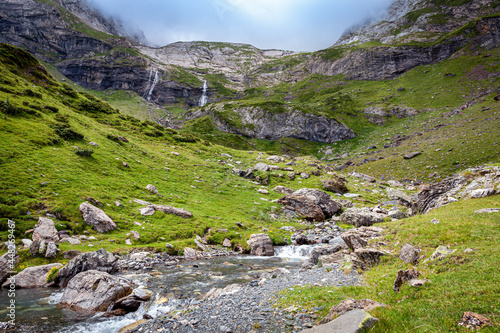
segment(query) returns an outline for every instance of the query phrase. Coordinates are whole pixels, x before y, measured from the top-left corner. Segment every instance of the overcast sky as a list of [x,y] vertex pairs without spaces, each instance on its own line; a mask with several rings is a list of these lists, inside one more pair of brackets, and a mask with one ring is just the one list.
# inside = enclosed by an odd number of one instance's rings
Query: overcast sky
[[326,48],[334,44],[346,29],[371,17],[383,15],[392,0],[89,0],[105,14],[120,17],[123,21],[131,23],[140,28],[151,43],[160,46],[179,41],[215,41],[248,43],[262,49],[272,48],[299,51],[312,51]]

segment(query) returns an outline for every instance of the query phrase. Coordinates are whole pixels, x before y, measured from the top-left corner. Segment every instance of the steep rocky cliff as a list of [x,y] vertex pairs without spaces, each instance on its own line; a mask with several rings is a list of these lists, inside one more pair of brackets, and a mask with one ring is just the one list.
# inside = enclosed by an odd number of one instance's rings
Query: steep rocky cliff
[[325,143],[330,143],[353,138],[356,136],[351,129],[333,119],[304,112],[288,107],[284,107],[278,112],[259,107],[244,107],[231,103],[227,103],[223,105],[219,103],[207,109],[198,110],[189,115],[187,119],[194,119],[209,115],[211,116],[214,124],[219,130],[229,133],[238,134],[248,137],[269,140],[276,140],[287,137]]

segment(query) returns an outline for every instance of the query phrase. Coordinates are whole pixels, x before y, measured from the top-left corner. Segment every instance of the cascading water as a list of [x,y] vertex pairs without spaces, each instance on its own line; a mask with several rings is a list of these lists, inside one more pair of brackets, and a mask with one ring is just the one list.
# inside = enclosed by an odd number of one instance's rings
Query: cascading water
[[207,88],[208,88],[206,80],[203,80],[203,92],[198,104],[198,106],[202,107],[206,105],[208,101],[207,92]]
[[305,260],[309,259],[310,254],[314,247],[313,245],[303,245],[295,246],[291,245],[293,246],[277,247],[275,249],[275,256],[281,258],[283,258]]
[[[150,89],[148,93],[147,100],[150,101],[151,99],[152,94],[155,87],[158,82],[159,78],[158,74],[158,70],[155,71],[155,76],[152,84]],[[151,74],[150,75],[151,77]]]

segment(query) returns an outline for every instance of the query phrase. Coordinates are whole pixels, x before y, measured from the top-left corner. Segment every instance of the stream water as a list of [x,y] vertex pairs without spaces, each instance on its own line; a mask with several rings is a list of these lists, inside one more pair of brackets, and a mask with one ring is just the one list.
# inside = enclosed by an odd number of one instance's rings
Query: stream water
[[[36,332],[59,332],[63,333],[83,332],[87,333],[116,332],[121,328],[135,322],[143,317],[146,313],[154,317],[158,317],[170,312],[199,302],[198,297],[213,288],[222,288],[231,284],[244,284],[256,279],[263,272],[280,267],[290,269],[299,268],[312,249],[312,246],[290,246],[275,249],[275,257],[238,256],[218,258],[213,260],[180,262],[176,268],[161,268],[143,273],[124,273],[120,275],[134,282],[136,286],[141,286],[153,291],[156,295],[152,301],[142,305],[138,311],[122,317],[108,318],[101,318],[102,313],[92,314],[77,312],[67,309],[60,309],[56,307],[65,290],[52,288],[30,289],[21,289],[16,291],[16,323],[26,328],[37,328]],[[6,318],[8,302],[7,290],[1,290],[0,295],[0,318]],[[31,330],[22,329],[26,332]]]

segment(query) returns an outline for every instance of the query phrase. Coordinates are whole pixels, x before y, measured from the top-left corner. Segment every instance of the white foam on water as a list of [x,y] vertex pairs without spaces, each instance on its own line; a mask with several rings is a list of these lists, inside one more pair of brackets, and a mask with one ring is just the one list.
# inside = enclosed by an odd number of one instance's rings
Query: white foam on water
[[313,245],[303,245],[295,246],[291,245],[293,246],[276,247],[275,250],[275,256],[281,258],[296,259],[305,260],[309,259],[309,256],[314,247]]

